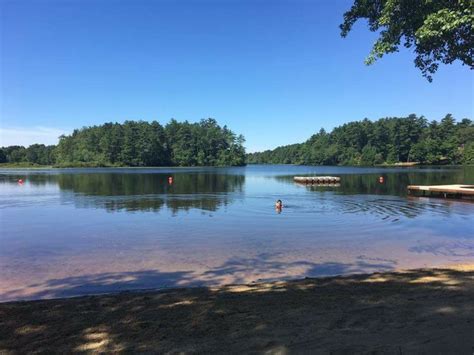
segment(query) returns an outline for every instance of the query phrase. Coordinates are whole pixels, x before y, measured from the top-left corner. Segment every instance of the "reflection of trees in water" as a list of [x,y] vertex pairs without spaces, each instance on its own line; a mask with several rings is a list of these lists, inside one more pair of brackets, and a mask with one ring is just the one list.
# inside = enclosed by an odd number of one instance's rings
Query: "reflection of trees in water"
[[12,183],[16,184],[18,181],[20,179],[28,181],[31,185],[36,186],[57,185],[57,175],[43,174],[34,174],[30,175],[20,174],[10,174],[6,175],[0,174],[0,183]]
[[206,174],[192,173],[172,175],[173,179],[173,183],[169,185],[168,180],[169,175],[161,174],[120,174],[109,173],[105,174],[71,174],[58,176],[58,184],[62,190],[72,190],[77,193],[82,193],[87,195],[102,196],[152,195],[153,194],[206,194],[225,193],[242,189],[244,179],[244,175],[210,174]]
[[[374,194],[403,196],[407,195],[407,185],[425,185],[448,184],[469,184],[474,183],[474,167],[467,167],[462,169],[445,170],[424,172],[426,171],[415,172],[417,171],[394,173],[362,174],[348,174],[340,175],[341,179],[340,186],[319,186],[310,184],[306,185],[307,189],[314,191],[334,191],[343,194]],[[277,176],[276,179],[283,182],[294,184],[293,176]],[[379,179],[380,175],[384,178],[384,182],[380,184]]]
[[[28,182],[32,185],[54,184],[59,186],[62,191],[73,191],[72,199],[75,204],[82,207],[97,207],[104,208],[110,211],[124,210],[131,211],[158,211],[165,206],[175,213],[181,210],[188,210],[194,208],[210,211],[215,211],[221,206],[226,205],[230,202],[228,193],[242,191],[245,180],[245,175],[198,173],[174,174],[100,173],[93,174],[28,175]],[[9,176],[8,181],[14,182],[18,178],[14,176]],[[173,183],[169,185],[168,176],[173,176]]]
[[[225,174],[221,173],[177,171],[173,173],[161,173],[157,174],[143,173],[112,172],[104,173],[79,173],[51,174],[37,173],[27,174],[26,181],[30,184],[40,186],[50,185],[59,186],[62,191],[71,191],[73,194],[62,194],[63,198],[79,206],[104,208],[110,211],[124,210],[131,211],[158,211],[165,207],[176,213],[181,210],[198,209],[205,211],[214,211],[230,202],[229,193],[242,191],[245,181],[245,175]],[[434,170],[430,171],[413,169],[400,172],[385,172],[366,174],[342,174],[340,187],[307,185],[306,188],[311,191],[331,191],[344,195],[379,195],[406,196],[406,186],[412,184],[426,185],[431,184],[474,183],[474,167]],[[380,196],[369,201],[361,196],[361,200],[354,199],[338,201],[343,205],[340,210],[349,213],[368,212],[384,218],[399,216],[413,217],[428,209],[449,214],[449,207],[434,203],[430,205],[425,203],[421,206],[413,201],[398,201],[383,199]],[[25,175],[0,175],[0,182],[15,183],[20,178],[25,179]],[[294,185],[293,175],[267,177],[271,181],[277,181]],[[168,176],[173,176],[173,185],[168,183]],[[378,182],[381,175],[385,178],[383,183]]]
[[[58,176],[58,184],[62,190],[70,190],[75,193],[74,200],[78,203],[103,207],[110,211],[122,210],[133,211],[158,211],[164,206],[168,207],[173,213],[194,208],[210,211],[216,211],[220,206],[229,204],[228,192],[242,191],[245,178],[243,175],[211,174],[192,173],[190,174],[179,174],[173,175],[173,183],[169,184],[168,179],[169,175],[159,174],[108,174],[62,175]],[[85,198],[81,199],[82,194]]]

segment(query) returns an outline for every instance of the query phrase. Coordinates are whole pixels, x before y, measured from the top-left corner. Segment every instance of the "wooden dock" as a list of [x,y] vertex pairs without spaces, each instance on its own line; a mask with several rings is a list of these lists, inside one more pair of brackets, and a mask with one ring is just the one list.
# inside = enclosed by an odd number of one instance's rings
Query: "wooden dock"
[[298,176],[294,176],[294,181],[298,183],[311,184],[336,184],[340,182],[340,177],[328,176],[302,176],[304,177]]
[[450,198],[461,198],[474,199],[474,185],[470,185],[466,184],[462,185],[458,184],[454,184],[450,185],[410,185],[407,187],[408,191],[408,194],[415,194],[424,196],[428,196]]

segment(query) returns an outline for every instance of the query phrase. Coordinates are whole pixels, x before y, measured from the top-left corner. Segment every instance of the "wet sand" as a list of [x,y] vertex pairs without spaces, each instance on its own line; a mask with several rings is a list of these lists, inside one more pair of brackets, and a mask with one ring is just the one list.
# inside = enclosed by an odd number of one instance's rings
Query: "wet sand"
[[440,269],[420,269],[405,271],[239,285],[222,286],[211,288],[185,288],[161,291],[127,292],[113,294],[62,299],[4,303],[0,304],[0,353],[134,352],[187,353],[251,352],[264,353],[310,352],[333,353],[461,353],[472,354],[474,346],[474,264]]

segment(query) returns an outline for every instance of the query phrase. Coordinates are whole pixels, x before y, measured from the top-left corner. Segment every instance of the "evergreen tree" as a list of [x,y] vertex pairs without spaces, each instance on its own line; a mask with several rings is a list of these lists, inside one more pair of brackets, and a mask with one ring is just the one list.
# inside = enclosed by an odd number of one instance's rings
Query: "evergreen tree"
[[438,164],[442,163],[455,164],[470,162],[471,144],[474,140],[474,124],[467,117],[457,124],[451,114],[446,115],[440,122],[434,121],[428,124],[424,117],[412,114],[407,117],[382,118],[374,122],[367,120],[347,123],[335,128],[329,133],[323,130],[312,136],[304,143],[280,147],[273,150],[248,154],[247,159],[248,163],[299,164],[322,165],[370,165],[386,163],[411,162],[417,162],[425,164]]

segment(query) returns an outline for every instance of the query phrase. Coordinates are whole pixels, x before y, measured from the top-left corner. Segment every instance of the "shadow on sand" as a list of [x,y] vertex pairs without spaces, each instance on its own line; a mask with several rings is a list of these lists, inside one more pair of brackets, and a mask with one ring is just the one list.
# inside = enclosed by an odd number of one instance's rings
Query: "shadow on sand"
[[320,263],[305,261],[283,261],[283,255],[271,253],[262,253],[250,258],[231,258],[221,265],[200,273],[193,271],[161,271],[156,269],[125,272],[112,272],[75,276],[58,279],[50,279],[45,282],[26,285],[19,289],[10,290],[0,293],[0,302],[22,300],[31,300],[60,298],[138,290],[162,289],[182,287],[191,287],[220,286],[228,284],[236,284],[247,283],[253,280],[260,282],[265,282],[278,280],[299,279],[307,277],[316,277],[331,276],[394,270],[397,263],[393,260],[377,258],[370,258],[363,255],[358,257],[351,263],[330,262]]
[[[390,272],[351,276],[216,287],[181,288],[160,291],[126,292],[112,295],[90,296],[66,299],[6,303],[0,304],[0,353],[17,352],[69,353],[76,352],[196,352],[200,353],[241,352],[267,352],[274,353],[319,351],[323,353],[471,353],[474,345],[474,272],[472,268],[463,270],[440,269],[415,270],[403,273]],[[140,285],[153,278],[173,280],[178,276],[185,279],[191,276],[188,272],[180,275],[144,272],[137,273],[95,275],[89,284],[99,290],[106,290],[109,285],[120,286]],[[53,295],[62,296],[76,290],[86,279],[55,280],[60,288]],[[216,276],[240,265],[233,260],[210,276]],[[331,272],[349,267],[333,263],[327,266]],[[132,277],[128,282],[123,277]],[[177,284],[171,281],[170,287]]]

